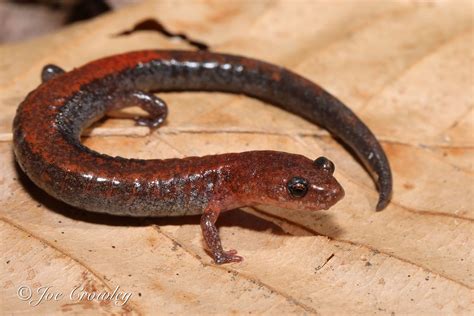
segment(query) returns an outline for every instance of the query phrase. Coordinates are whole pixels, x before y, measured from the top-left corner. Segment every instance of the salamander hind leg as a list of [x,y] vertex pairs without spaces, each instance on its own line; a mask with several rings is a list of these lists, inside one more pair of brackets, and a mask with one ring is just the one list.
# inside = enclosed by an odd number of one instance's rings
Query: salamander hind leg
[[153,94],[142,91],[122,91],[111,96],[108,102],[109,104],[107,111],[120,109],[134,106],[138,106],[150,115],[147,117],[138,116],[133,118],[137,125],[149,127],[153,129],[159,127],[166,119],[168,112],[166,103],[161,99]]
[[41,78],[42,82],[44,82],[48,81],[54,77],[61,74],[65,72],[63,69],[53,64],[48,64],[44,66],[41,73]]
[[150,117],[135,117],[136,125],[147,126],[151,128],[155,128],[161,125],[165,120],[167,116],[168,112],[168,108],[166,103],[162,99],[158,97],[153,94],[141,91],[132,92],[131,96],[135,101],[137,106],[139,106],[145,111],[149,113]]
[[220,264],[234,262],[241,262],[243,259],[243,257],[237,255],[237,251],[235,250],[224,251],[222,247],[221,242],[217,228],[215,225],[215,223],[219,215],[219,211],[209,209],[203,212],[201,219],[201,227],[204,239],[206,244],[214,259],[215,263]]

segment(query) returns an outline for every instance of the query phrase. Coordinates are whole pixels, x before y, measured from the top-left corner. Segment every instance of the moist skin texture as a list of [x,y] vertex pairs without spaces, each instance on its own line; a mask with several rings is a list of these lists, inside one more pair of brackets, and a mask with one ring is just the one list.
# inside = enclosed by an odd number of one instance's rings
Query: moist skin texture
[[19,165],[34,183],[51,195],[69,204],[89,211],[132,216],[177,216],[202,214],[201,223],[204,239],[216,263],[237,262],[242,260],[235,250],[223,251],[215,223],[220,212],[238,207],[262,204],[312,211],[329,208],[343,197],[344,191],[333,176],[334,166],[328,159],[321,157],[314,161],[300,155],[274,151],[255,151],[179,159],[153,160],[129,159],[107,156],[91,150],[81,144],[80,136],[83,129],[112,110],[137,105],[149,113],[148,117],[136,118],[137,123],[155,128],[166,119],[167,105],[149,91],[217,91],[243,94],[260,99],[296,114],[327,129],[351,148],[372,174],[380,193],[377,210],[383,209],[389,203],[392,187],[391,171],[385,153],[372,133],[345,105],[314,83],[284,68],[250,58],[200,51],[162,51],[150,50],[127,53],[100,59],[68,72],[54,65],[45,66],[42,73],[43,83],[28,95],[18,108],[14,123],[14,150]]

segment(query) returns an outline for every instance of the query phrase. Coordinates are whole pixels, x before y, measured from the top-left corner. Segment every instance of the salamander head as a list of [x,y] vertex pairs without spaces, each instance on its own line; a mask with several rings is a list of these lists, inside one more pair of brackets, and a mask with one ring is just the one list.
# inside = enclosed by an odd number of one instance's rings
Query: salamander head
[[282,155],[265,166],[256,168],[256,182],[252,185],[254,194],[252,203],[261,204],[293,209],[314,211],[323,209],[327,209],[344,197],[344,190],[333,176],[335,165],[328,159],[324,157],[320,157],[313,161],[303,156],[281,153]]

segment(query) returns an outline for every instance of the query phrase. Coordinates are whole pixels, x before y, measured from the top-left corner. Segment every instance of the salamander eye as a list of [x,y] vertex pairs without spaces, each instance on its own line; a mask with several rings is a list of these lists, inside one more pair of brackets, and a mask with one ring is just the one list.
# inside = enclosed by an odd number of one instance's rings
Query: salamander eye
[[332,161],[331,161],[325,157],[321,156],[314,161],[314,165],[319,169],[329,172],[331,174],[333,174],[335,169],[335,167]]
[[289,181],[287,185],[287,188],[289,192],[293,197],[300,198],[305,196],[308,190],[308,182],[304,178],[298,177],[294,177],[289,180]]

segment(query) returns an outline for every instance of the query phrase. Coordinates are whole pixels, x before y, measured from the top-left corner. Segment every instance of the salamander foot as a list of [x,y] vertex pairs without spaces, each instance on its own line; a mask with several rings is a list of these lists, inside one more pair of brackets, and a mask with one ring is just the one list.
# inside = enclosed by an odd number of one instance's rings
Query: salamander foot
[[241,256],[236,255],[237,253],[237,251],[233,249],[232,249],[228,251],[223,251],[222,253],[216,254],[214,256],[214,260],[217,264],[221,264],[235,262],[239,262],[243,261],[243,257]]
[[222,247],[221,242],[218,231],[215,225],[215,223],[219,215],[220,211],[209,209],[203,212],[201,219],[201,227],[206,245],[212,255],[214,260],[216,264],[221,264],[235,262],[241,262],[243,259],[243,257],[237,255],[237,251],[233,249],[228,251],[224,251]]

